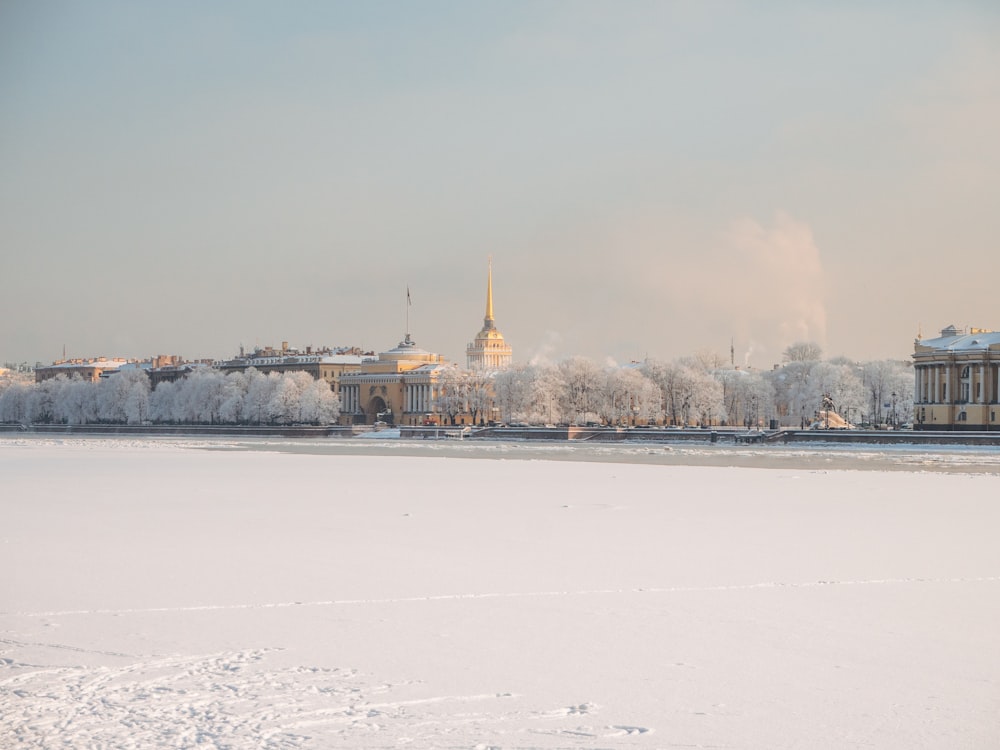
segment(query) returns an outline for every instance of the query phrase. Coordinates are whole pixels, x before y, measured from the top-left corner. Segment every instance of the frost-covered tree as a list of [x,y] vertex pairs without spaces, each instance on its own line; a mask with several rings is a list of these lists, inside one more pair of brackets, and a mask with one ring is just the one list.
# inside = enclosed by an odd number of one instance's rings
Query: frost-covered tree
[[571,415],[572,421],[583,423],[597,416],[596,412],[601,407],[602,392],[606,375],[592,360],[582,357],[573,357],[558,364],[563,390],[561,401],[565,413]]
[[68,424],[89,424],[99,421],[98,389],[97,384],[84,380],[78,375],[74,374],[63,388],[60,397],[60,413],[63,421]]
[[178,382],[179,387],[176,396],[174,413],[175,421],[183,423],[219,424],[221,407],[224,400],[225,375],[218,371],[204,366],[195,370]]
[[912,368],[909,363],[893,360],[870,361],[862,364],[862,375],[865,392],[865,412],[867,421],[874,425],[897,424],[909,420],[913,412],[914,384]]
[[524,422],[530,424],[546,424],[566,421],[565,386],[560,368],[547,364],[531,364],[511,368],[497,373],[494,382],[495,395],[503,421]]
[[140,369],[124,369],[94,383],[61,375],[38,384],[9,386],[0,395],[0,421],[79,424],[100,423],[130,424],[155,423],[227,424],[267,422],[329,424],[339,416],[339,401],[325,381],[313,379],[307,372],[265,375],[255,370],[227,375],[209,368],[200,368],[179,381],[162,383],[151,392],[147,375]]
[[178,393],[181,387],[178,382],[161,382],[152,392],[150,396],[150,419],[156,423],[173,423],[178,421],[176,404]]
[[726,419],[725,409],[723,401],[721,384],[710,373],[686,364],[682,369],[681,374],[684,402],[684,415],[686,424],[704,426],[715,424]]
[[[530,365],[517,365],[498,372],[494,379],[494,389],[496,404],[499,409],[501,421],[508,422],[515,420],[515,414],[520,415],[524,413],[526,405],[530,402],[530,390],[528,386],[530,382]],[[516,419],[522,419],[519,415]]]
[[633,367],[608,369],[598,401],[601,407],[599,412],[606,423],[622,425],[634,424],[638,420],[655,420],[661,412],[661,397],[660,390],[654,382],[644,375],[642,371]]
[[244,372],[233,372],[226,376],[222,390],[222,399],[219,409],[219,418],[221,422],[229,424],[236,424],[243,421],[245,402],[249,384],[248,378]]
[[149,408],[150,384],[148,375],[143,370],[126,370],[110,377],[106,382],[110,384],[115,382],[119,378],[124,378],[124,385],[118,385],[119,389],[124,390],[124,399],[122,405],[124,420],[127,424],[141,424],[149,420]]
[[447,422],[455,424],[458,416],[467,411],[467,392],[465,383],[467,372],[454,365],[450,365],[443,370],[438,378],[437,393],[434,403],[435,408],[444,416]]
[[721,368],[725,367],[727,363],[724,357],[716,352],[706,349],[701,349],[692,356],[684,359],[685,363],[689,366],[707,373],[712,373]]
[[249,368],[246,372],[247,389],[243,405],[243,420],[248,423],[259,424],[268,423],[272,420],[268,409],[280,381],[280,375],[276,373],[263,374],[255,368]]
[[494,372],[480,368],[474,368],[466,371],[464,382],[467,410],[474,424],[483,424],[490,415],[494,407],[493,380]]
[[338,396],[334,394],[328,383],[322,379],[313,379],[311,383],[307,384],[301,394],[301,409],[300,414],[303,422],[312,424],[327,425],[335,422],[340,412],[340,401]]
[[796,342],[785,348],[782,357],[784,362],[788,363],[793,362],[816,362],[821,360],[822,356],[822,348],[814,342]]
[[284,373],[280,379],[269,406],[269,415],[280,424],[302,423],[302,394],[305,388],[313,379],[308,373],[300,372]]
[[804,427],[813,419],[820,406],[817,400],[817,394],[811,383],[812,372],[817,363],[814,361],[794,360],[769,373],[770,382],[774,390],[778,414],[786,426]]
[[0,395],[0,421],[11,423],[27,424],[30,420],[28,403],[35,386],[23,383],[14,383],[7,387]]
[[647,360],[642,366],[642,371],[660,390],[664,422],[673,425],[680,424],[683,399],[681,395],[680,380],[680,366],[675,363],[671,363],[654,360]]
[[767,426],[768,421],[774,413],[774,392],[770,383],[760,372],[751,370],[724,369],[715,371],[714,376],[722,388],[722,396],[726,422],[731,425],[741,425],[748,428]]
[[726,418],[722,386],[699,362],[684,359],[669,363],[648,360],[641,369],[660,388],[665,422],[675,425],[713,424]]

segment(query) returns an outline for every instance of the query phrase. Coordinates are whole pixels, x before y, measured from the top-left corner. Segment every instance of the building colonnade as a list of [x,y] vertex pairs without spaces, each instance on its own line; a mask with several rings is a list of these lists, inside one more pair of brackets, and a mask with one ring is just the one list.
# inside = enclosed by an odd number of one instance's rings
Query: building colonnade
[[965,403],[988,404],[996,404],[1000,399],[998,388],[1000,381],[1000,363],[956,363],[915,365],[915,402],[925,404]]
[[1000,427],[1000,333],[978,328],[966,330],[950,326],[942,330],[939,337],[927,340],[918,337],[914,344],[914,428],[919,429],[942,430],[994,430]]

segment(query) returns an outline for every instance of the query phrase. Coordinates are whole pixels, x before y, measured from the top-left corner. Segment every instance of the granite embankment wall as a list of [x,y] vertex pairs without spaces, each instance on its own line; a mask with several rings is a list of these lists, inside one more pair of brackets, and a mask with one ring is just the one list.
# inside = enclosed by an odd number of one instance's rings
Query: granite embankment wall
[[[584,427],[427,427],[400,427],[400,439],[436,439],[539,441],[683,443],[737,443],[762,444],[821,443],[899,445],[980,445],[1000,447],[1000,432],[873,431],[853,430],[781,430],[770,432],[749,432],[733,429],[635,429]],[[369,426],[248,426],[226,425],[39,425],[0,424],[0,432],[30,434],[120,436],[207,437],[349,438],[372,431]]]

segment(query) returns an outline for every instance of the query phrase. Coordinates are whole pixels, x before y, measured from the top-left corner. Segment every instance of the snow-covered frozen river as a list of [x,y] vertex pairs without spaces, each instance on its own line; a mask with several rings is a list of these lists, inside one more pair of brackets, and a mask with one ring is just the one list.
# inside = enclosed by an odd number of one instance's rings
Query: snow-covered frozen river
[[0,747],[354,748],[374,747],[629,748],[987,748],[1000,746],[1000,455],[988,449],[620,447],[349,441],[62,439],[0,436]]

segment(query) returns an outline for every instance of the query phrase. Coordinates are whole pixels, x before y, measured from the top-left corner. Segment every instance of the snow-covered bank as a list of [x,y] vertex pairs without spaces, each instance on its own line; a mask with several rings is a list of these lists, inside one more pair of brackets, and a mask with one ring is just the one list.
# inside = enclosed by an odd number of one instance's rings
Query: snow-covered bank
[[4,746],[355,747],[782,747],[981,748],[999,744],[1000,656],[994,627],[1000,613],[1000,552],[994,538],[1000,515],[1000,478],[994,474],[830,471],[510,459],[525,455],[512,450],[481,458],[406,456],[368,440],[365,451],[308,454],[270,444],[263,450],[210,450],[170,441],[0,441],[3,525],[0,550],[0,733]]

